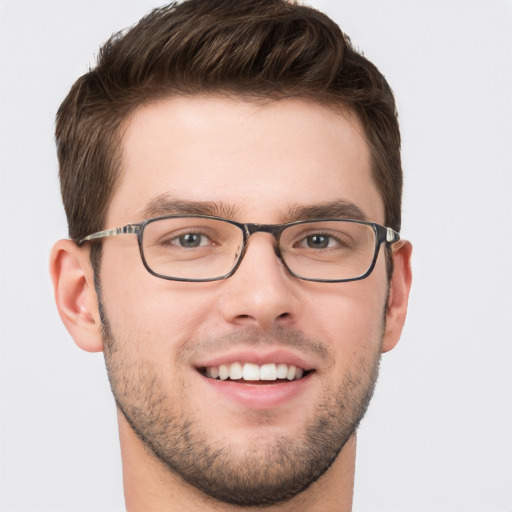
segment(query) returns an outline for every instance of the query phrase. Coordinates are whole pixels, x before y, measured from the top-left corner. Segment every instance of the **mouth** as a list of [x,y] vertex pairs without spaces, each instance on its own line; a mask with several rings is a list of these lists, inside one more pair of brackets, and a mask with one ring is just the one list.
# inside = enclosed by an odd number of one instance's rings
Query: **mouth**
[[210,379],[224,381],[228,380],[243,383],[242,382],[267,384],[274,383],[295,381],[303,379],[313,371],[303,369],[292,364],[280,363],[269,363],[261,365],[247,362],[234,362],[229,364],[222,364],[218,366],[211,366],[199,368],[199,372],[204,376]]
[[240,407],[245,411],[250,410],[255,411],[260,410],[273,411],[282,410],[289,411],[291,407],[295,408],[306,396],[311,397],[319,385],[313,377],[317,370],[315,363],[289,350],[275,349],[266,353],[249,350],[239,350],[235,353],[210,356],[208,360],[204,360],[195,366],[196,373],[207,387],[201,388],[208,401],[227,400],[223,403],[226,408],[234,407],[235,414],[240,413]]

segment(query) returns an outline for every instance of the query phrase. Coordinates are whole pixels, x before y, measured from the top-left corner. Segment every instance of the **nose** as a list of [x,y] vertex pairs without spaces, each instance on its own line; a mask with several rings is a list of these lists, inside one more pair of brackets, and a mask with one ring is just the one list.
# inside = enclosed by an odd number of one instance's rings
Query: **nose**
[[220,303],[221,313],[225,321],[232,324],[268,329],[276,324],[292,324],[299,315],[298,279],[290,275],[275,251],[275,240],[271,233],[254,233],[249,240],[246,252],[242,261],[236,272],[222,283],[223,288]]

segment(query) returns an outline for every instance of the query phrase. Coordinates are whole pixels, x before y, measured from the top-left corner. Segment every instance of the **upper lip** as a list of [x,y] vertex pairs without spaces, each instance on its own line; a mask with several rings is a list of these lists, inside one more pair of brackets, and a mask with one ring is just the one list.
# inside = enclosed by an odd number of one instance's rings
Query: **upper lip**
[[284,349],[274,348],[270,350],[254,350],[254,348],[245,350],[238,349],[207,357],[203,360],[196,362],[195,365],[198,368],[215,367],[222,365],[228,365],[235,362],[246,363],[251,363],[259,365],[274,363],[278,364],[283,363],[301,368],[305,370],[311,370],[315,369],[314,363],[304,356],[295,353],[289,349]]

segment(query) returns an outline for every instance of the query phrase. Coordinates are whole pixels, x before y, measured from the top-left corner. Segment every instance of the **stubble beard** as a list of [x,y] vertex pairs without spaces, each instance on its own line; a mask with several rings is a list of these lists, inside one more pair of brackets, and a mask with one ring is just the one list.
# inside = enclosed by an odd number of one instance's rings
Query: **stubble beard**
[[[149,362],[126,355],[113,335],[104,308],[100,305],[103,326],[104,352],[108,375],[117,406],[133,430],[146,447],[173,473],[208,496],[222,502],[244,507],[265,506],[286,502],[307,488],[326,472],[357,428],[369,405],[378,375],[380,358],[380,344],[373,349],[374,353],[360,359],[343,379],[337,389],[325,388],[303,429],[303,435],[249,440],[241,454],[234,451],[230,445],[221,445],[210,437],[196,417],[193,403],[184,397],[169,397]],[[280,328],[258,342],[251,333],[252,344],[270,339],[292,346],[298,338],[302,344],[309,342],[301,333]],[[187,410],[179,410],[176,404],[189,404]]]

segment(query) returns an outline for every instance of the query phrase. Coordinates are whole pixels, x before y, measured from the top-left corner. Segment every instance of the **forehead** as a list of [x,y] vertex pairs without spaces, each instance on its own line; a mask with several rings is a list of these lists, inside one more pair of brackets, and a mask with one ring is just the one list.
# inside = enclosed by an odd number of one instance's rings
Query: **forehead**
[[135,111],[127,124],[122,143],[121,178],[110,205],[107,222],[111,225],[142,220],[155,202],[163,204],[179,202],[221,204],[224,214],[244,222],[285,222],[290,210],[339,201],[356,205],[369,220],[383,222],[383,203],[371,176],[371,156],[362,128],[356,117],[306,100],[290,99],[268,102],[263,104],[216,96],[188,97],[179,96],[146,105]]

